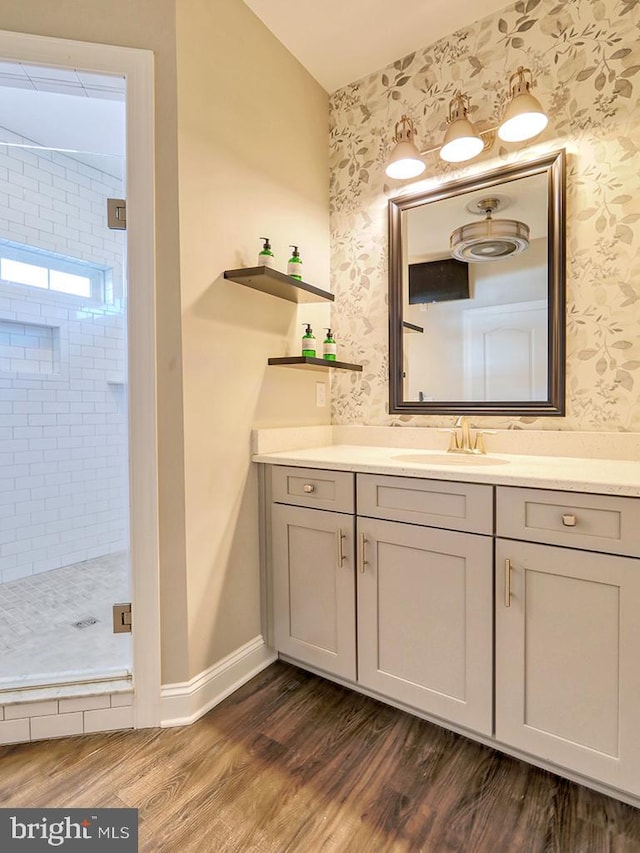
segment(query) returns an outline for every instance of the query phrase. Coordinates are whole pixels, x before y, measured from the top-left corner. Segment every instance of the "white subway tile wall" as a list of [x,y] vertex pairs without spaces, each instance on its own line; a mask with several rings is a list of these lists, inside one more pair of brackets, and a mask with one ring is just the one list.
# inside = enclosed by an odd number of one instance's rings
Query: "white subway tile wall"
[[64,699],[0,706],[0,744],[5,744],[68,736],[117,729],[132,728],[134,724],[133,692],[111,694],[105,693],[100,695],[78,699]]
[[28,741],[31,739],[30,730],[30,718],[20,719],[8,721],[4,721],[0,723],[0,743],[5,744]]
[[[111,269],[106,303],[0,281],[0,583],[127,549],[128,488],[125,318],[123,311],[123,234],[105,229],[106,198],[123,195],[120,179],[61,153],[0,145],[0,238],[99,264]],[[17,134],[12,141],[24,142]]]

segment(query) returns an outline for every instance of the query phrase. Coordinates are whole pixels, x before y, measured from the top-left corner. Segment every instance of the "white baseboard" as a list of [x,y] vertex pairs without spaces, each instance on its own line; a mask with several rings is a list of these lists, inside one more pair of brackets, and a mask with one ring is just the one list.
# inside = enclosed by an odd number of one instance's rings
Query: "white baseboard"
[[262,636],[258,636],[208,669],[202,672],[187,682],[161,685],[161,727],[167,727],[189,725],[198,719],[253,677],[277,659],[277,653],[266,645]]

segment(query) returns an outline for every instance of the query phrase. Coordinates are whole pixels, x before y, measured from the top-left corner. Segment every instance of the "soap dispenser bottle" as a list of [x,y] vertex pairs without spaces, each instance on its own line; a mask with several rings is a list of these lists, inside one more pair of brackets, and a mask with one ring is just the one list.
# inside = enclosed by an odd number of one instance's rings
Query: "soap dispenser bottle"
[[290,244],[290,247],[294,250],[288,262],[287,273],[290,277],[298,280],[302,280],[301,269],[302,263],[297,245]]
[[258,256],[258,265],[273,268],[275,261],[274,255],[271,246],[270,241],[268,237],[261,237],[259,238],[265,242]]
[[323,344],[323,359],[335,362],[337,353],[337,346],[331,330],[332,329],[328,328],[326,330],[327,334]]
[[303,357],[316,358],[316,340],[310,324],[302,324],[305,325],[305,333],[302,339],[302,349],[301,353]]

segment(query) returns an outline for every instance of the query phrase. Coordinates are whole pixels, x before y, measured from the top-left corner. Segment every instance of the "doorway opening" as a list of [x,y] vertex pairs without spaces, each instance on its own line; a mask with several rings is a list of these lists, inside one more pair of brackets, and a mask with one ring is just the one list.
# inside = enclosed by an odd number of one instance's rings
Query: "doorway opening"
[[111,604],[129,599],[126,289],[125,272],[126,231],[109,232],[106,226],[107,198],[124,198],[126,79],[69,69],[0,61],[0,175],[0,208],[0,386],[4,408],[5,451],[0,457],[3,501],[0,548],[0,688],[15,688],[26,682],[51,684],[132,675],[130,636],[112,633]]
[[[0,703],[30,700],[29,690],[65,686],[64,696],[92,693],[135,686],[134,724],[156,725],[159,693],[159,644],[154,336],[152,57],[149,52],[0,32],[0,408],[2,412],[0,474]],[[107,198],[126,199],[125,185],[139,216],[128,232],[107,229]],[[113,633],[112,606],[132,600],[138,631],[132,634]],[[136,295],[129,300],[128,279],[136,281]]]

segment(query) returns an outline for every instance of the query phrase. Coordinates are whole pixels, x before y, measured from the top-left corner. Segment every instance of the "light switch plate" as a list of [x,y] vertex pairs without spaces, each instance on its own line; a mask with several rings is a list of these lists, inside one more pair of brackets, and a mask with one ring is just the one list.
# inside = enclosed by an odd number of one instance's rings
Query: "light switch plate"
[[326,383],[322,382],[316,382],[316,407],[326,407]]

